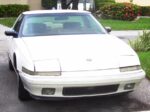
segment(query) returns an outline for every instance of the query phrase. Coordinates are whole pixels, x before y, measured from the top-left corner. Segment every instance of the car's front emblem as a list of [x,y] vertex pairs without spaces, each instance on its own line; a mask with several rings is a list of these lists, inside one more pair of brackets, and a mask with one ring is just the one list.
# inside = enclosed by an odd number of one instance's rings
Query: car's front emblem
[[85,60],[88,62],[92,62],[92,59],[89,58]]

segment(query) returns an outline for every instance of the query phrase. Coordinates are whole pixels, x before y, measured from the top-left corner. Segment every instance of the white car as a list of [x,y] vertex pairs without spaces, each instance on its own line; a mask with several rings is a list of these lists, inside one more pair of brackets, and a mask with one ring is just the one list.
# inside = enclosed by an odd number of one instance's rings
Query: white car
[[5,32],[6,35],[10,37],[7,38],[8,45],[9,67],[11,70],[14,69],[18,77],[18,96],[20,100],[27,100],[31,96],[36,99],[45,98],[45,99],[54,98],[66,98],[87,97],[105,95],[114,94],[133,91],[137,87],[141,81],[145,76],[145,72],[141,68],[139,59],[136,53],[125,43],[121,40],[116,37],[109,34],[110,29],[106,29],[94,18],[90,12],[83,11],[59,10],[45,10],[41,11],[32,11],[24,12],[19,16],[11,30]]

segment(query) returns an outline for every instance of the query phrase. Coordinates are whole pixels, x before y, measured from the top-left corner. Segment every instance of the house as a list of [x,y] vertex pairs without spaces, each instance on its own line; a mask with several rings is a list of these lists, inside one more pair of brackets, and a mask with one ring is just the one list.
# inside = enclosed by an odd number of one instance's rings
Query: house
[[0,5],[13,4],[28,4],[28,0],[0,0]]
[[133,2],[131,3],[136,4],[140,6],[150,6],[150,0],[114,0],[119,3],[128,2],[128,3]]
[[29,5],[31,11],[32,10],[36,10],[43,9],[41,5],[41,0],[0,0],[0,5],[14,4],[18,4]]

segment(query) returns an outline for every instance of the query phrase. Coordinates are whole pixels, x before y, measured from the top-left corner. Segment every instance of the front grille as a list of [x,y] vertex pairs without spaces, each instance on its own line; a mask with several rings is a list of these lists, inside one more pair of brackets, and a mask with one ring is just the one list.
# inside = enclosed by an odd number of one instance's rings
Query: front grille
[[68,96],[71,95],[69,96],[80,95],[86,95],[99,94],[103,94],[107,93],[116,92],[119,86],[120,85],[108,85],[104,86],[99,86],[85,87],[67,87],[63,88],[63,94],[64,96]]

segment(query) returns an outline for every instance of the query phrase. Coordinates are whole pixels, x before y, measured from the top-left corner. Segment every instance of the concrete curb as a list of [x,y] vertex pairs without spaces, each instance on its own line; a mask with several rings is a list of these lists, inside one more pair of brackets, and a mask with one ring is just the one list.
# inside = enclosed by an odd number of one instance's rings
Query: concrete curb
[[[129,39],[133,39],[137,38],[141,35],[143,34],[143,30],[128,30],[124,31],[112,31],[111,34],[116,36],[120,38],[122,38],[125,39],[123,38]],[[150,30],[144,30],[146,31],[150,31]]]

